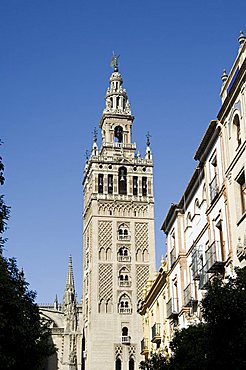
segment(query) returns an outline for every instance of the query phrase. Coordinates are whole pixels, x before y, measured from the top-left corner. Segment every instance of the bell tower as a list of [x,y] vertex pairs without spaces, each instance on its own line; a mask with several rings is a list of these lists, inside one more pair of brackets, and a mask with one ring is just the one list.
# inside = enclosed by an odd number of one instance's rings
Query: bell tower
[[118,59],[114,54],[111,63],[113,68],[105,98],[106,102],[99,125],[101,131],[102,145],[98,148],[96,131],[94,135],[94,141],[90,157],[86,161],[84,172],[83,187],[84,191],[83,234],[83,314],[84,327],[83,364],[85,370],[138,370],[138,363],[142,360],[140,345],[143,338],[141,318],[137,312],[138,304],[142,297],[142,290],[147,280],[155,271],[154,210],[153,185],[153,170],[152,155],[148,137],[146,152],[143,158],[136,151],[136,144],[132,142],[132,127],[134,119],[126,91],[123,87],[123,80],[118,67]]

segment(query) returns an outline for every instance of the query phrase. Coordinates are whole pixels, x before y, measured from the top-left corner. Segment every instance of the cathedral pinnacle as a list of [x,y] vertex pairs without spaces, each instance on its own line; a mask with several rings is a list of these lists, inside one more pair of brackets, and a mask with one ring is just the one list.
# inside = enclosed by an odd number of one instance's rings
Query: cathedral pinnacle
[[114,71],[117,72],[118,72],[118,60],[120,55],[117,56],[113,51],[112,59],[111,60],[110,67],[114,68]]

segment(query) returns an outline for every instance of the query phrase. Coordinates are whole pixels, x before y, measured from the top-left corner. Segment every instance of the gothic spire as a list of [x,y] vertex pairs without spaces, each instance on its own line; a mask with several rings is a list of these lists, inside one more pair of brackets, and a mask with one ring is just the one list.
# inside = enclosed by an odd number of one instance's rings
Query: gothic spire
[[75,293],[74,282],[73,272],[72,261],[72,257],[70,254],[69,258],[68,269],[66,281],[66,285],[64,293],[63,301],[63,305],[66,306],[74,302]]
[[72,261],[72,257],[73,256],[69,255],[69,258],[68,269],[66,283],[66,289],[73,289],[74,291],[74,281],[73,272]]

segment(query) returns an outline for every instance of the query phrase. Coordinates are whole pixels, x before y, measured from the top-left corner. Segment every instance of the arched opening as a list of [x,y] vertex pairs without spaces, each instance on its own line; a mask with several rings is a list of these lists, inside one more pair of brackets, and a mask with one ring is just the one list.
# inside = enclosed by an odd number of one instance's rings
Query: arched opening
[[128,227],[127,225],[123,223],[123,224],[120,225],[118,229],[118,236],[119,240],[129,240],[130,238]]
[[123,128],[120,126],[116,126],[114,130],[114,137],[116,138],[117,142],[122,143],[123,141]]
[[130,299],[127,294],[123,294],[120,298],[119,303],[119,313],[124,314],[129,314],[131,313],[130,300]]
[[131,357],[129,361],[129,370],[134,370],[134,359]]
[[240,124],[240,120],[238,114],[236,114],[233,120],[233,124],[235,125],[236,133],[236,137],[238,147],[241,143],[241,135]]
[[121,359],[118,357],[116,360],[115,366],[116,364],[115,369],[117,370],[121,370]]
[[120,167],[118,173],[118,180],[119,194],[127,194],[127,169],[124,167]]

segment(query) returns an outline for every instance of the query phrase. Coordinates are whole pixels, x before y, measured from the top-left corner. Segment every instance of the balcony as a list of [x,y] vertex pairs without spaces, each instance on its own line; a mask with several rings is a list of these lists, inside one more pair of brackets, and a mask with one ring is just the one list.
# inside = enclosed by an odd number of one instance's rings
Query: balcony
[[118,236],[118,240],[123,241],[130,241],[130,235],[119,234]]
[[129,336],[122,336],[122,344],[130,344],[131,337]]
[[148,340],[147,338],[143,338],[141,341],[141,350],[140,354],[143,355],[148,355],[149,353],[148,344]]
[[209,276],[207,272],[207,266],[205,265],[202,269],[201,271],[199,285],[199,289],[203,290],[207,289],[207,288],[209,281]]
[[118,262],[130,262],[131,260],[131,256],[118,255]]
[[131,281],[127,280],[119,280],[119,286],[122,287],[130,287],[131,285]]
[[193,284],[189,283],[191,284],[186,285],[188,286],[184,289],[184,307],[189,307],[193,306],[194,302],[196,302],[196,299],[194,297],[194,288]]
[[202,252],[203,248],[202,246],[196,246],[192,254],[192,262],[191,267],[193,275],[193,279],[195,280],[199,280],[200,279],[200,275],[203,263],[203,256]]
[[179,310],[178,309],[178,299],[176,298],[171,298],[167,303],[166,307],[167,311],[167,318],[169,319],[173,319],[177,317],[178,315]]
[[210,193],[210,201],[213,202],[213,201],[217,195],[219,191],[218,182],[218,177],[216,174],[213,179],[209,185]]
[[156,343],[160,342],[161,340],[160,327],[160,323],[155,323],[152,327],[152,337],[151,342]]
[[222,259],[224,245],[220,241],[216,241],[214,242],[213,242],[205,253],[206,259],[207,272],[212,273],[212,272],[221,271],[221,267],[222,269],[224,265],[223,257]]
[[176,260],[175,251],[175,249],[173,248],[170,253],[170,267],[172,267],[172,266]]
[[130,308],[124,308],[120,307],[119,309],[119,313],[122,314],[131,314],[132,313],[132,309]]

